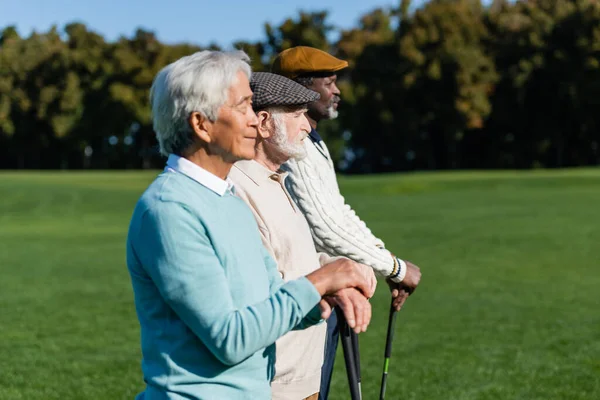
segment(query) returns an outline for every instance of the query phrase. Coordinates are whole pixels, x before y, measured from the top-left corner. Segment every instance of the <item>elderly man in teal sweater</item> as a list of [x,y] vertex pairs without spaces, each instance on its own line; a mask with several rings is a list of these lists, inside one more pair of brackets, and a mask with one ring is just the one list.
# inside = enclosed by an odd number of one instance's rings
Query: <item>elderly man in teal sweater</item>
[[288,332],[318,323],[331,312],[323,298],[345,288],[356,287],[368,298],[374,293],[374,278],[368,267],[345,259],[335,261],[303,277],[284,283],[273,260],[263,246],[253,214],[242,200],[233,195],[235,190],[226,178],[234,161],[254,158],[257,133],[257,119],[252,109],[248,57],[242,52],[230,53],[203,51],[181,59],[159,71],[152,86],[151,97],[153,121],[161,152],[168,157],[167,166],[140,198],[133,213],[127,241],[127,262],[133,286],[136,309],[141,326],[142,366],[146,388],[137,399],[269,399],[271,395],[269,383],[274,374],[275,341]]

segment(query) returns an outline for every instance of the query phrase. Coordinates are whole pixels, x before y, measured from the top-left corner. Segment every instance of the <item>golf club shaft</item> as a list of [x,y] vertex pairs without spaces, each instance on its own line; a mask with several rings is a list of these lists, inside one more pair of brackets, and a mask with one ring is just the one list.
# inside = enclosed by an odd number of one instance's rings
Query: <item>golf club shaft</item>
[[395,325],[397,313],[393,305],[393,298],[392,301],[389,315],[388,328],[386,342],[385,352],[384,357],[384,362],[381,387],[380,396],[380,400],[384,400],[385,396],[387,381],[389,363],[391,356],[392,346],[395,328]]
[[361,400],[359,385],[358,384],[358,376],[356,366],[356,355],[354,354],[353,343],[351,335],[352,331],[348,325],[343,313],[340,309],[336,309],[338,319],[338,323],[343,350],[350,392],[351,396],[351,400]]
[[357,376],[358,387],[360,399],[362,400],[361,374],[360,361],[360,356],[359,345],[358,334],[352,330],[350,330],[350,335],[351,335],[353,351],[355,358],[355,364]]

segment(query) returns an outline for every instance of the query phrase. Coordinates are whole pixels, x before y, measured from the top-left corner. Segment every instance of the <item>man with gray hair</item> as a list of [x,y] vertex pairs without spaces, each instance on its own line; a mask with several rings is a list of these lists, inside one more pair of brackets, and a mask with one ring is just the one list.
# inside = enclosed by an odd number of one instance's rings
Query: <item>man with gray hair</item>
[[136,309],[141,328],[142,367],[146,389],[137,399],[271,399],[270,381],[273,376],[276,340],[291,330],[304,328],[320,322],[331,310],[323,305],[322,298],[343,289],[355,287],[369,297],[373,292],[371,277],[362,265],[344,260],[337,260],[313,272],[284,283],[272,258],[262,244],[255,219],[246,204],[234,195],[231,185],[226,179],[234,162],[255,157],[258,120],[252,109],[248,57],[242,52],[229,53],[204,51],[183,58],[167,66],[157,74],[151,89],[151,102],[154,126],[162,155],[168,155],[167,167],[146,190],[137,203],[130,224],[127,241],[127,263],[133,287]]
[[[284,281],[290,281],[316,270],[335,259],[323,253],[317,254],[307,222],[304,216],[293,202],[285,187],[287,173],[280,170],[281,165],[290,159],[301,159],[307,155],[303,143],[311,129],[305,114],[309,103],[318,99],[318,94],[280,75],[259,72],[253,74],[250,84],[253,94],[253,108],[258,115],[258,137],[255,160],[241,161],[234,164],[229,176],[236,189],[236,194],[246,201],[256,218],[263,243],[275,260]],[[276,342],[276,368],[272,386],[273,400],[300,399],[317,400],[324,352],[326,325],[320,324],[301,331],[290,332]],[[330,305],[339,305],[344,311],[350,326],[358,333],[365,330],[371,315],[370,304],[364,296],[355,289],[345,289],[326,299]]]

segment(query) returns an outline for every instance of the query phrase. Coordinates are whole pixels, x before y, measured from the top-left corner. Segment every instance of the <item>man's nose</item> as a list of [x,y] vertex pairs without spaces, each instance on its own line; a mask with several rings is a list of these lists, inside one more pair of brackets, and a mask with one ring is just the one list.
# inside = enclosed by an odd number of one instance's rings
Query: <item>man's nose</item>
[[253,110],[251,110],[250,113],[248,122],[248,126],[257,127],[258,127],[258,118],[256,114],[255,114]]
[[312,132],[312,128],[305,114],[302,117],[301,130],[305,131],[308,133]]
[[337,96],[340,96],[341,93],[337,85],[335,84],[334,83],[332,93]]

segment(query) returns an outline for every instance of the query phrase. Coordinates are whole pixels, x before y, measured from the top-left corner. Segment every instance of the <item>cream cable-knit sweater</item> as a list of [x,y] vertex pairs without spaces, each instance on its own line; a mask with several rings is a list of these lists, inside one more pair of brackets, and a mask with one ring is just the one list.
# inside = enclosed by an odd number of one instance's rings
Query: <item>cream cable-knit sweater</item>
[[[304,214],[309,224],[317,250],[327,253],[333,256],[344,256],[370,266],[380,275],[386,277],[390,275],[394,267],[393,257],[389,251],[384,248],[384,243],[376,237],[350,206],[345,203],[345,199],[340,192],[334,167],[328,150],[323,140],[316,144],[308,137],[304,141],[308,156],[299,161],[291,160],[281,167],[290,172],[286,184],[288,190]],[[407,271],[403,270],[397,280],[401,281]]]

